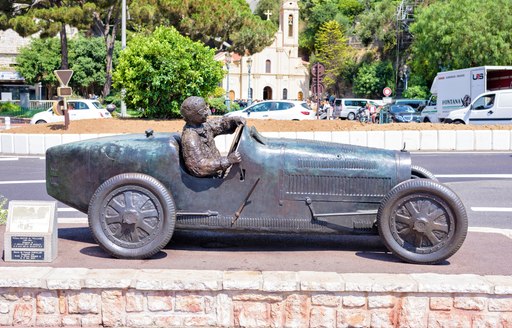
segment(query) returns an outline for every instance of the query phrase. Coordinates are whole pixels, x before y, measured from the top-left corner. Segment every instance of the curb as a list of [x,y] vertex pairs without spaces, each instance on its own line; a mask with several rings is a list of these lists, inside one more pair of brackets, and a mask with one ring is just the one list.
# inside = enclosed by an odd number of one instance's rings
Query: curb
[[[512,151],[512,130],[427,130],[415,131],[407,130],[405,131],[338,131],[284,132],[263,132],[263,136],[293,139],[305,139],[348,144],[395,150],[405,149],[410,151]],[[44,155],[47,149],[53,146],[76,141],[112,135],[112,134],[19,134],[0,133],[0,155]],[[216,137],[217,148],[222,152],[228,151],[232,138],[231,134]]]

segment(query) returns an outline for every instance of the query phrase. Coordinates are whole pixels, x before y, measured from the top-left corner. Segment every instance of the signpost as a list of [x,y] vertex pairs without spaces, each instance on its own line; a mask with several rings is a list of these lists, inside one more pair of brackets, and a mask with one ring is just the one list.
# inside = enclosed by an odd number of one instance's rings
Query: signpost
[[[61,86],[57,88],[57,95],[63,98],[63,106],[62,110],[64,114],[65,118],[65,128],[67,131],[69,124],[69,113],[68,113],[66,97],[72,96],[72,88],[67,86],[73,74],[73,70],[64,69],[62,70],[55,70],[54,73],[59,81]],[[58,106],[60,105],[60,101],[57,105]],[[59,112],[59,110],[56,111]]]
[[20,262],[52,262],[57,256],[57,201],[9,201],[8,216],[6,230],[4,234],[4,257],[5,261]]
[[392,92],[391,88],[387,87],[386,86],[383,90],[383,94],[385,97],[389,97],[392,93]]
[[313,77],[312,82],[312,93],[316,96],[317,102],[317,119],[319,118],[320,102],[321,95],[322,95],[325,90],[325,86],[323,84],[323,78],[325,74],[325,68],[323,64],[319,63],[315,63],[312,68],[311,73]]

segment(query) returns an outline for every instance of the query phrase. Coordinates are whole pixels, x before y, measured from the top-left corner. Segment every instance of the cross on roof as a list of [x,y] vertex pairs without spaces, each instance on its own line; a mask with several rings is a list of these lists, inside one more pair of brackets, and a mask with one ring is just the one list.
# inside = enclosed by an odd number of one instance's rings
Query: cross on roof
[[267,16],[267,20],[270,20],[270,16],[272,15],[272,12],[269,10],[268,10],[263,13]]

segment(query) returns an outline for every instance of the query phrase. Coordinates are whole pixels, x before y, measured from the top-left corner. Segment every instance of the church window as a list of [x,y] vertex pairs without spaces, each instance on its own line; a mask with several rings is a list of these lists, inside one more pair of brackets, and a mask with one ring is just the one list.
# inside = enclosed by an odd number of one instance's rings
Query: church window
[[293,15],[289,15],[288,18],[288,35],[289,37],[293,37],[293,28],[294,22]]
[[271,73],[271,62],[270,60],[266,60],[266,65],[265,72],[267,73]]
[[289,99],[286,97],[288,96],[288,92],[287,88],[284,88],[283,91],[283,98],[282,96],[283,100]]

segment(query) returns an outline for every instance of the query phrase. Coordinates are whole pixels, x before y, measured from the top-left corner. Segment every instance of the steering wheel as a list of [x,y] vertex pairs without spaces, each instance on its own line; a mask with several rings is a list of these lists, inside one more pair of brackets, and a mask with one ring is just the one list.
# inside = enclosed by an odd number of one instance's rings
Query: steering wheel
[[[236,151],[237,148],[242,135],[242,132],[244,128],[244,124],[240,124],[242,125],[238,125],[234,133],[234,137],[228,151],[228,155]],[[230,167],[223,171],[220,175],[221,178],[224,178],[230,170],[231,166]]]
[[234,133],[234,137],[228,151],[228,155],[232,153],[237,149],[239,142],[241,138],[242,133],[244,126],[244,124],[240,124],[242,125],[238,125]]

